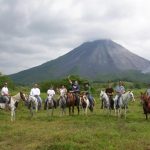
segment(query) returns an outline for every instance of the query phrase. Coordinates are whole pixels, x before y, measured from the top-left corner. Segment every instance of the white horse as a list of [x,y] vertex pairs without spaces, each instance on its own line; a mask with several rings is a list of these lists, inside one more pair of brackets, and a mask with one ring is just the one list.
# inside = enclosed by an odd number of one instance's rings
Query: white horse
[[100,99],[102,102],[102,106],[104,110],[107,110],[111,112],[110,103],[110,102],[109,98],[105,91],[101,90],[100,95]]
[[[25,101],[26,99],[25,94],[24,94],[21,92],[17,93],[16,95],[12,96],[11,95],[10,102],[8,105],[8,107],[11,112],[11,121],[15,121],[15,111],[17,107],[19,102],[21,99]],[[6,109],[6,104],[4,103],[0,103],[0,108],[2,109]]]
[[85,94],[84,94],[80,96],[80,104],[83,110],[83,112],[86,116],[87,115],[87,111],[89,107],[90,109],[90,104],[89,100]]
[[53,96],[49,95],[47,98],[46,106],[46,110],[47,110],[49,116],[50,111],[51,109],[51,116],[53,116],[54,108],[55,107],[54,103]]
[[117,116],[120,117],[121,113],[121,109],[124,109],[124,115],[126,120],[126,114],[129,100],[135,101],[134,96],[132,91],[129,91],[121,95],[119,99],[118,100],[118,95],[115,96],[114,100],[114,104],[115,116],[117,112]]
[[26,101],[24,102],[28,105],[27,106],[30,110],[31,116],[35,115],[34,114],[34,108],[36,113],[38,110],[38,103],[39,105],[37,98],[33,96],[29,95]]
[[67,102],[66,104],[66,99],[65,94],[64,96],[60,96],[59,105],[59,106],[61,110],[61,115],[66,114],[66,108]]

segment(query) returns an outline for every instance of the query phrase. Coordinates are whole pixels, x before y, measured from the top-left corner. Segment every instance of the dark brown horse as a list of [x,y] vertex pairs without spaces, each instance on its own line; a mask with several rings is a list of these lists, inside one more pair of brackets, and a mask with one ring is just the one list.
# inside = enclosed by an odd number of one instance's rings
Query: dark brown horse
[[67,99],[66,104],[67,102],[67,106],[69,109],[69,115],[74,114],[74,108],[76,105],[78,112],[78,116],[79,114],[79,108],[80,100],[77,94],[78,93],[68,92],[67,95]]
[[146,119],[148,119],[148,113],[150,113],[150,97],[145,93],[141,93],[141,96],[140,97],[143,105],[143,109],[145,116],[146,114]]

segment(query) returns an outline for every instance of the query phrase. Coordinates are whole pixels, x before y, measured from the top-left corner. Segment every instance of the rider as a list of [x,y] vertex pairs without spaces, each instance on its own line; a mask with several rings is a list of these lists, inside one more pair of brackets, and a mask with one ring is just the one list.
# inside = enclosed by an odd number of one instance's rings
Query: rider
[[121,98],[122,94],[126,93],[125,92],[125,90],[124,85],[122,81],[119,81],[118,85],[116,86],[115,91],[117,94],[117,106],[119,102],[119,99]]
[[61,96],[66,98],[67,92],[67,90],[65,86],[63,84],[62,87],[59,89],[60,95]]
[[84,89],[87,97],[89,99],[90,105],[91,107],[94,103],[93,98],[91,94],[91,85],[90,87],[89,83],[87,83],[84,85]]
[[114,89],[112,87],[111,83],[109,83],[108,86],[105,91],[108,96],[110,101],[110,105],[113,110],[114,100],[113,102],[113,97]]
[[76,100],[77,102],[79,98],[78,94],[80,93],[80,87],[77,80],[76,82],[75,80],[74,84],[70,79],[70,76],[68,76],[69,83],[71,84],[71,89],[74,94],[75,94]]
[[42,105],[42,100],[40,96],[40,89],[38,88],[38,84],[34,84],[34,87],[31,89],[30,94],[30,95],[36,97],[40,105],[40,109]]
[[1,90],[1,94],[4,101],[5,99],[6,108],[10,107],[9,106],[9,99],[10,99],[9,95],[9,91],[7,86],[7,82],[5,82],[3,88]]
[[[56,101],[54,99],[55,92],[52,86],[47,90],[47,95],[52,97],[52,99],[54,103],[54,107],[56,108]],[[44,109],[46,109],[46,104],[48,100],[48,97],[45,101]]]

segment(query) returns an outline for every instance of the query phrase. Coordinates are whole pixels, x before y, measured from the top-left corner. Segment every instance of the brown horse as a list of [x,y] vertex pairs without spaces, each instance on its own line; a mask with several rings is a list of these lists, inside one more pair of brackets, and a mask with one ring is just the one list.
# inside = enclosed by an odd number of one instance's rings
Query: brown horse
[[146,114],[146,119],[148,119],[148,113],[150,113],[150,97],[145,93],[141,93],[140,99],[141,99],[143,105],[143,109],[145,116]]
[[74,114],[74,107],[77,106],[78,114],[79,116],[79,108],[80,100],[78,96],[77,97],[77,93],[69,92],[67,94],[67,99],[66,104],[67,102],[67,106],[69,109],[69,115]]

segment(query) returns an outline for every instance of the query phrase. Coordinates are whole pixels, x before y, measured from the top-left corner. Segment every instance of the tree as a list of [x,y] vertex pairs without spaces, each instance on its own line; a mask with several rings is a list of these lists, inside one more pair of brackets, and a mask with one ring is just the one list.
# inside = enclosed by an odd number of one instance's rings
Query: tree
[[5,82],[7,82],[10,89],[14,89],[15,86],[12,80],[6,75],[3,75],[0,71],[0,88],[2,88]]

